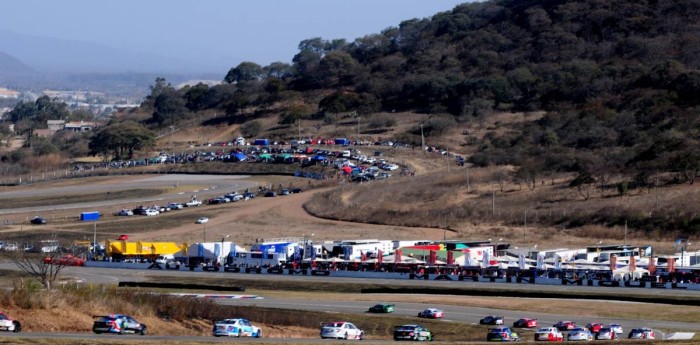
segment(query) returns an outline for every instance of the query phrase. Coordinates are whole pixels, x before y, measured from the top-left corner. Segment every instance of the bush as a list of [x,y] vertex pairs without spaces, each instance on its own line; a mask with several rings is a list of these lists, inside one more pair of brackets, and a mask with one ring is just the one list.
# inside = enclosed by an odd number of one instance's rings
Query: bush
[[249,121],[242,125],[240,129],[241,131],[242,136],[247,137],[256,137],[260,133],[262,129],[262,124],[258,121]]

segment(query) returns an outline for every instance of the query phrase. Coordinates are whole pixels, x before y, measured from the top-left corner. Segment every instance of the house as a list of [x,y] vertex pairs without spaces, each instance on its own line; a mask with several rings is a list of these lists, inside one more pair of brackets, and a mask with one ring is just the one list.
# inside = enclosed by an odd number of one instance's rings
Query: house
[[80,132],[90,131],[92,130],[96,127],[96,123],[94,122],[85,122],[82,121],[78,122],[69,122],[65,124],[64,129],[65,131]]
[[63,130],[66,123],[65,124],[65,120],[47,120],[47,125],[48,129],[54,131],[54,132],[57,131]]

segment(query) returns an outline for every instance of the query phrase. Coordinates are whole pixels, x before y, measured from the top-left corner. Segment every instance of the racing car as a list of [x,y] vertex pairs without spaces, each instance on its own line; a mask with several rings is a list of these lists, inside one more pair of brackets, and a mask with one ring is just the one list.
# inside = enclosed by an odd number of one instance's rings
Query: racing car
[[350,339],[365,340],[365,334],[363,330],[358,328],[353,324],[349,322],[341,321],[336,322],[331,322],[322,324],[321,329],[320,335],[322,339],[331,338],[339,339],[343,339],[347,340]]
[[8,331],[13,332],[20,332],[21,330],[21,323],[18,321],[11,318],[4,313],[0,311],[0,330]]
[[213,329],[213,334],[215,337],[224,336],[231,336],[238,337],[245,336],[258,338],[262,338],[262,330],[258,327],[253,325],[246,319],[242,319],[226,319],[216,322]]
[[435,308],[428,308],[430,309],[425,309],[425,310],[418,313],[418,317],[427,318],[441,318],[445,317],[443,311]]
[[487,337],[487,341],[499,341],[504,342],[517,341],[521,340],[518,334],[507,327],[499,327],[493,328],[488,330]]
[[93,322],[93,332],[97,334],[105,333],[128,334],[134,334],[147,335],[147,326],[139,322],[130,316],[122,314],[112,314],[105,316],[95,316],[99,319]]
[[394,308],[396,306],[393,304],[381,303],[373,306],[368,309],[368,312],[373,313],[390,313],[394,312]]
[[486,325],[504,325],[504,317],[502,316],[497,316],[489,315],[480,320],[479,324]]
[[537,319],[527,318],[523,318],[519,319],[513,323],[513,327],[522,328],[536,328],[538,327],[538,323]]
[[411,324],[409,325],[395,326],[393,336],[394,340],[403,340],[426,341],[432,341],[433,337],[432,332],[420,325]]

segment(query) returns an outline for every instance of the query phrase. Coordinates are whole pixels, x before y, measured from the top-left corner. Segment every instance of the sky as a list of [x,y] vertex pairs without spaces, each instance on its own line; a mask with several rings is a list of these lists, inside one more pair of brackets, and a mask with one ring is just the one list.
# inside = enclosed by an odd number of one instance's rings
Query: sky
[[3,1],[0,13],[0,29],[21,34],[98,43],[135,52],[190,60],[213,61],[226,61],[231,64],[249,60],[264,66],[275,61],[291,62],[300,40],[316,37],[327,39],[345,38],[350,42],[359,37],[379,32],[404,20],[429,17],[436,13],[450,10],[466,0],[212,0],[10,0]]

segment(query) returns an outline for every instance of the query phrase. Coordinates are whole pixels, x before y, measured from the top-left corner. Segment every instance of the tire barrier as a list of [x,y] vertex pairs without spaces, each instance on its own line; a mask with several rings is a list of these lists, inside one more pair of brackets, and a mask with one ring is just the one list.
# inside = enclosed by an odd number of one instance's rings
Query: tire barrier
[[241,272],[241,271],[240,267],[225,267],[224,270],[226,272],[230,272],[237,273]]
[[318,276],[329,276],[331,272],[327,270],[312,270],[311,273],[311,275]]
[[262,269],[258,267],[246,267],[245,269],[245,273],[255,273],[259,274],[262,273]]
[[138,282],[120,281],[118,285],[120,287],[130,287],[153,288],[181,289],[209,290],[214,291],[245,291],[245,287],[241,286],[218,286],[214,285],[194,284],[169,283],[147,282]]
[[624,284],[625,287],[633,287],[644,288],[646,287],[646,283],[643,281],[625,281]]
[[444,280],[451,281],[453,280],[451,276],[444,274],[440,274],[435,277],[434,280]]
[[288,272],[289,275],[299,274],[300,275],[307,275],[307,270],[305,269],[289,269]]
[[478,282],[479,280],[479,276],[474,275],[470,276],[459,275],[458,277],[458,281],[469,281]]
[[276,267],[272,267],[265,270],[270,274],[282,274],[284,271],[284,269]]

